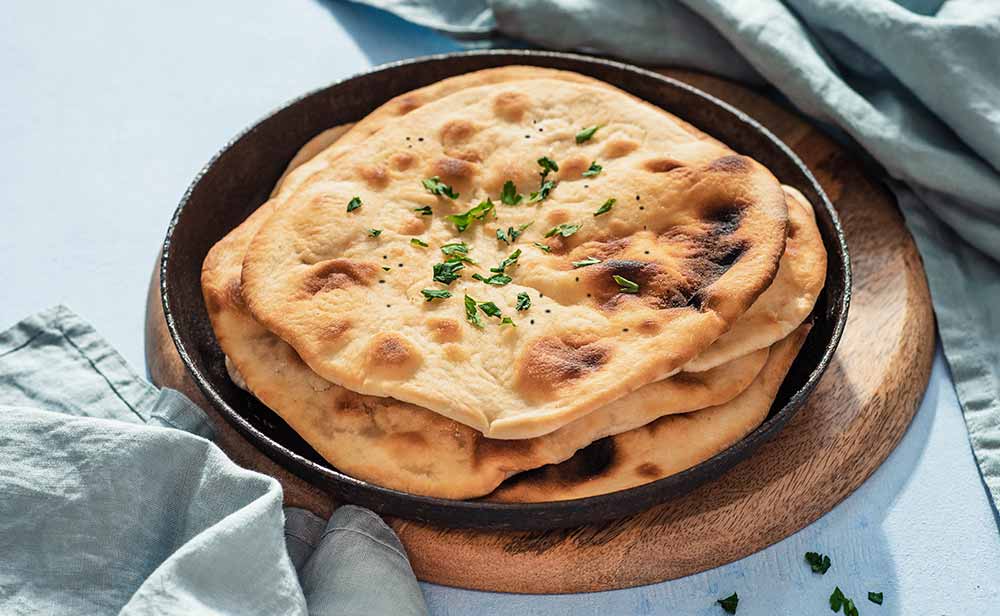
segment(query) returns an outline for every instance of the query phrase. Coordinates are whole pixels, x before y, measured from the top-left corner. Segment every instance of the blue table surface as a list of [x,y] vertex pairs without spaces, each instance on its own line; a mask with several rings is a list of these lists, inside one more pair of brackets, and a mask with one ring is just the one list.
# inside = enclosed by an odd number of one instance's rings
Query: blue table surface
[[[4,290],[0,308],[0,323],[3,327],[47,306],[64,302],[94,324],[135,366],[143,366],[142,344],[144,296],[154,258],[173,209],[193,176],[223,143],[261,115],[297,95],[384,62],[458,48],[451,40],[367,7],[335,2],[192,1],[129,3],[93,0],[56,6],[46,2],[6,3],[0,30],[0,72],[4,83],[0,100],[0,260]],[[494,613],[723,614],[713,599],[739,591],[741,615],[824,614],[834,584],[856,599],[862,614],[1000,614],[1000,538],[995,517],[976,469],[947,367],[939,353],[925,398],[901,445],[861,488],[820,520],[781,542],[743,560],[687,578],[633,589],[580,595],[532,596],[485,593],[423,585],[432,614]],[[830,554],[834,565],[824,577],[808,572],[802,553],[813,550]],[[884,592],[882,608],[864,599],[868,590]]]

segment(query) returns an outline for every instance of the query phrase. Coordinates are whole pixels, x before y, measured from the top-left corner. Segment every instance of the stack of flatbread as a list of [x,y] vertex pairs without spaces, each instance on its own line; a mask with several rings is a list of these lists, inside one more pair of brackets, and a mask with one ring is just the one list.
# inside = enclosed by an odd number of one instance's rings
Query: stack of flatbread
[[809,329],[807,321],[825,280],[826,256],[810,205],[798,191],[781,185],[767,169],[672,115],[605,83],[578,74],[515,65],[458,76],[397,97],[354,125],[327,130],[302,148],[266,203],[210,250],[201,277],[206,305],[233,381],[276,412],[339,471],[389,488],[436,497],[524,502],[567,499],[615,491],[662,478],[703,461],[743,438],[763,421]]

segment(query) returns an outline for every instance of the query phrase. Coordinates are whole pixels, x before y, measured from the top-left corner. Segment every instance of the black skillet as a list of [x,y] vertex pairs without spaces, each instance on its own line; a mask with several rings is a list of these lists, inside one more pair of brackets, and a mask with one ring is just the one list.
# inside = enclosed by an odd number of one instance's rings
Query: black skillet
[[[223,147],[195,178],[175,212],[163,245],[161,292],[168,329],[184,364],[208,399],[249,440],[283,466],[345,501],[369,507],[377,512],[447,526],[492,529],[542,529],[572,526],[627,516],[679,496],[725,472],[781,429],[802,405],[830,361],[845,324],[851,292],[851,274],[846,242],[835,210],[807,168],[792,151],[765,128],[735,108],[684,83],[622,63],[569,54],[529,51],[479,51],[433,56],[386,65],[339,82],[296,99],[260,120]],[[357,120],[394,96],[458,74],[509,64],[531,65],[574,71],[603,80],[673,113],[768,167],[780,181],[800,189],[815,207],[818,224],[829,256],[826,285],[814,311],[814,326],[763,424],[735,445],[686,471],[631,489],[576,500],[529,504],[504,504],[431,498],[388,489],[343,474],[328,464],[283,421],[230,381],[207,315],[200,287],[202,261],[212,246],[264,202],[289,160],[306,141],[326,128]],[[601,447],[585,449],[599,458]]]

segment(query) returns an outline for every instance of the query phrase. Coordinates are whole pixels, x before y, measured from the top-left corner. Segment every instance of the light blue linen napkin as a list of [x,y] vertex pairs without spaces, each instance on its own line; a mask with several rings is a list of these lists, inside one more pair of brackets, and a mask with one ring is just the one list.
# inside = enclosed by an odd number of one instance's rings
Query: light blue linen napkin
[[59,306],[27,319],[0,335],[0,614],[208,614],[231,615],[318,614],[426,614],[423,598],[400,541],[379,517],[364,508],[340,506],[328,522],[303,509],[282,509],[282,490],[276,479],[238,467],[210,440],[214,431],[205,413],[177,391],[156,389],[139,377],[97,333],[68,309]]
[[1000,168],[1000,0],[635,0],[619,2],[597,0],[355,0],[393,12],[417,23],[470,37],[488,37],[497,32],[547,48],[598,52],[644,64],[687,66],[746,81],[771,84],[797,108],[845,138],[856,141],[883,166],[924,259],[945,352],[962,406],[975,454],[995,506],[1000,500]]

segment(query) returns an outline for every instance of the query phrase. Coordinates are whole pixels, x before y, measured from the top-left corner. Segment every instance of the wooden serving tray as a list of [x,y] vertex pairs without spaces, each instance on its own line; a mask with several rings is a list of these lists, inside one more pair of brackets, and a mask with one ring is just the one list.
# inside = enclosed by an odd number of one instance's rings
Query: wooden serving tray
[[[934,319],[921,259],[888,190],[866,174],[861,161],[810,124],[743,86],[697,73],[669,69],[666,75],[685,81],[745,111],[777,135],[806,163],[838,210],[850,246],[855,287],[847,326],[833,361],[808,402],[775,438],[719,479],[673,501],[631,517],[597,525],[537,532],[501,532],[445,529],[399,519],[387,519],[403,541],[419,579],[473,589],[530,593],[563,593],[617,589],[681,577],[738,560],[784,538],[817,519],[855,490],[884,460],[903,436],[926,389],[935,347]],[[336,506],[330,496],[276,464],[247,441],[213,409],[187,373],[167,332],[160,300],[158,263],[147,298],[146,356],[149,373],[157,386],[179,389],[204,408],[216,422],[219,445],[239,464],[275,476],[284,485],[286,505],[305,507],[325,516]]]

